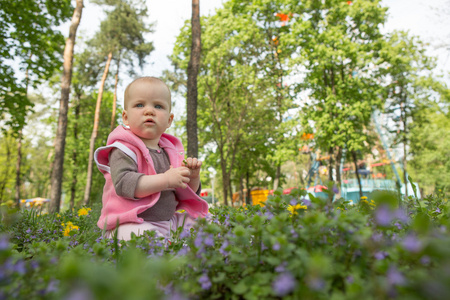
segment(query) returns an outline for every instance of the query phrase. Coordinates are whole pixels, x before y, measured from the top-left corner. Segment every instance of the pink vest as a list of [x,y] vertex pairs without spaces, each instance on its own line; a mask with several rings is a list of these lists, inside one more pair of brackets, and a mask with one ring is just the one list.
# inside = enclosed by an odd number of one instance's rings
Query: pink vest
[[[128,129],[122,126],[119,126],[110,133],[107,142],[107,146],[98,148],[94,154],[94,159],[99,170],[103,173],[105,180],[105,185],[103,190],[101,215],[97,224],[102,229],[110,230],[115,228],[117,224],[132,223],[144,223],[143,219],[136,216],[151,207],[157,202],[160,197],[159,192],[146,197],[135,200],[126,199],[117,195],[111,177],[110,170],[108,165],[109,153],[112,149],[117,148],[121,150],[133,159],[137,164],[139,173],[150,175],[156,174],[152,160],[148,150],[144,143],[134,134]],[[208,203],[201,198],[188,186],[186,189],[178,188],[174,192],[179,203],[176,209],[179,210],[183,209],[194,218],[203,217],[208,213]],[[173,167],[180,167],[184,157],[184,149],[182,144],[178,138],[168,134],[162,134],[159,144],[165,150],[169,157],[170,162]]]

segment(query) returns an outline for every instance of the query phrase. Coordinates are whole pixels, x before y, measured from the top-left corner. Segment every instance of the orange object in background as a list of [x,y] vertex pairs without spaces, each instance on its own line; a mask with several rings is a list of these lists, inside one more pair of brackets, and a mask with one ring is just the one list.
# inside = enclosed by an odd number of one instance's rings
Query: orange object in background
[[314,138],[314,134],[310,133],[303,133],[301,137],[301,140],[305,140],[304,141],[313,139]]
[[290,18],[288,14],[278,13],[275,15],[281,20],[279,21],[286,22],[290,20]]
[[269,190],[255,190],[250,192],[253,206],[254,205],[258,205],[264,206],[264,202],[266,201],[269,194]]
[[278,45],[279,44],[278,37],[273,37],[273,39],[272,39],[275,45]]

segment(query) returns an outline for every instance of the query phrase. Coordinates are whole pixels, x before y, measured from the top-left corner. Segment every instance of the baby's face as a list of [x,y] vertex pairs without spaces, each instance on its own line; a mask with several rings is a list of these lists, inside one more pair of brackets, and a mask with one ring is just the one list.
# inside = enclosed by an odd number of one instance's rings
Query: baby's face
[[130,127],[131,131],[143,140],[147,147],[156,148],[160,138],[167,128],[169,128],[173,120],[173,115],[171,112],[171,107],[170,92],[163,83],[154,81],[150,82],[146,80],[138,80],[129,87],[127,95],[127,102],[122,115],[124,124]]

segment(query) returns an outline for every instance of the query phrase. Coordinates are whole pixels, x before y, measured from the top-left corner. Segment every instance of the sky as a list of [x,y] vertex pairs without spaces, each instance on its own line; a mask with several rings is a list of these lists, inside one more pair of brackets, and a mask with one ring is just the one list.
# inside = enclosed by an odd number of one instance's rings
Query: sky
[[[428,47],[428,55],[439,56],[437,73],[450,73],[450,0],[383,0],[382,4],[389,7],[388,20],[384,29],[387,33],[393,30],[408,30],[411,34],[419,36],[424,42],[431,43]],[[147,63],[141,75],[161,76],[163,71],[171,67],[167,56],[171,54],[177,36],[185,21],[190,19],[192,11],[191,0],[147,0],[150,17],[150,21],[155,23],[154,32],[148,37],[154,43],[155,49],[147,59]],[[79,34],[89,39],[99,27],[99,23],[105,16],[99,7],[86,0],[79,29]],[[200,0],[200,14],[204,16],[212,14],[223,4],[224,0]],[[123,78],[118,90],[118,102],[121,106],[123,102],[122,96],[124,88],[131,79]],[[446,47],[437,47],[446,42]],[[66,26],[67,33],[70,26]]]

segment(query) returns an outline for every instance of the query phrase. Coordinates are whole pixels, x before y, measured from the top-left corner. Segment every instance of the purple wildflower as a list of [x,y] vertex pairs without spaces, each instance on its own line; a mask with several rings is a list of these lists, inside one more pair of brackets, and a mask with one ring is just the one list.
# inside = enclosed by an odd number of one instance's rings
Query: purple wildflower
[[8,250],[9,248],[9,240],[7,235],[1,235],[0,238],[0,251],[3,250]]
[[50,280],[45,291],[47,292],[45,293],[49,293],[58,291],[59,281],[60,280]]
[[214,246],[214,240],[213,235],[209,235],[205,238],[204,243],[207,246],[212,246],[210,247]]
[[441,211],[439,207],[437,208],[436,208],[435,212],[439,214],[441,213]]
[[31,233],[31,229],[29,227],[26,231],[27,234]]
[[311,201],[310,200],[306,198],[302,198],[303,204],[307,206],[309,208],[311,205]]
[[388,270],[386,276],[387,274],[387,279],[390,285],[404,285],[406,281],[404,275],[393,266],[391,266]]
[[186,255],[189,251],[190,250],[189,247],[184,247],[182,248],[178,251],[178,255],[182,256]]
[[325,286],[325,282],[323,279],[314,277],[315,278],[309,278],[307,281],[308,286],[313,290],[317,291],[322,290]]
[[263,251],[269,248],[262,242],[261,243],[261,251]]
[[339,192],[339,190],[337,186],[335,185],[333,185],[332,189],[333,193],[338,194]]
[[190,232],[187,230],[183,230],[180,234],[180,239],[182,239],[186,238],[190,236]]
[[272,247],[273,250],[276,251],[280,250],[281,248],[280,244],[279,243],[275,243]]
[[297,232],[293,229],[291,229],[291,232],[290,230],[292,236],[294,239],[298,238],[298,236]]
[[187,298],[183,296],[183,295],[178,292],[175,291],[175,292],[169,295],[164,299],[167,300],[187,300]]
[[384,251],[378,251],[380,252],[376,252],[374,255],[374,256],[377,260],[381,260],[385,259],[388,255],[388,253]]
[[230,226],[229,219],[229,215],[226,215],[225,218],[224,225],[226,226]]
[[22,260],[18,260],[14,266],[13,270],[18,273],[22,275],[24,275],[26,272],[26,266],[24,261]]
[[394,223],[394,224],[400,231],[402,228],[402,227],[401,223],[397,222]]
[[287,262],[283,262],[283,263],[276,267],[275,270],[278,273],[282,273],[286,271]]
[[272,219],[274,215],[269,211],[266,211],[264,215],[269,219],[267,220],[271,220]]
[[65,298],[68,300],[87,300],[94,299],[92,294],[88,289],[84,288],[80,289],[76,289],[72,290],[68,296]]
[[226,256],[230,253],[225,250],[228,246],[229,244],[227,240],[222,244],[222,245],[220,249],[219,248],[219,252],[224,256]]
[[198,282],[201,284],[201,288],[205,290],[209,290],[211,288],[212,284],[207,274],[205,273],[199,278]]
[[349,277],[348,275],[346,279],[349,284],[353,283],[354,281],[354,280],[353,276],[349,275]]
[[199,248],[201,247],[203,242],[203,239],[200,232],[196,237],[194,241],[194,243],[195,247]]
[[374,242],[378,243],[382,241],[383,239],[383,234],[381,233],[373,233],[372,237],[371,237]]
[[409,234],[403,239],[402,244],[403,248],[408,251],[411,252],[415,253],[420,251],[422,247],[422,245],[421,241],[416,238],[413,234]]
[[34,270],[35,270],[39,267],[39,263],[37,261],[33,260],[30,262],[31,269],[32,268]]
[[296,285],[296,283],[295,279],[290,273],[286,272],[279,275],[276,278],[272,285],[273,290],[276,295],[282,297],[288,294],[294,290]]
[[399,221],[403,223],[407,223],[409,220],[409,219],[404,209],[398,208],[394,213],[394,218],[398,219]]
[[382,206],[376,211],[375,216],[375,220],[378,225],[383,226],[389,226],[394,217],[392,213],[389,209],[389,208],[385,206]]

